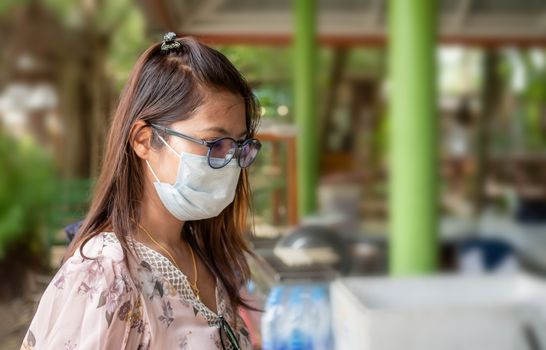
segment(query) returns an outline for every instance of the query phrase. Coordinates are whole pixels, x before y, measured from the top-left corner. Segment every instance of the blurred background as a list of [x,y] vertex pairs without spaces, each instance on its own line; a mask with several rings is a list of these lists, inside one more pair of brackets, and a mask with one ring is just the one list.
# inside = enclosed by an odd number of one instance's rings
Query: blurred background
[[492,349],[546,349],[546,69],[546,3],[542,0],[200,0],[1,0],[0,5],[0,312],[0,349],[18,349],[42,292],[56,271],[75,223],[84,218],[100,164],[109,123],[121,90],[139,53],[169,30],[180,36],[192,35],[223,52],[246,77],[261,102],[262,121],[258,136],[264,146],[251,171],[254,219],[249,238],[257,258],[248,258],[254,275],[245,292],[265,313],[243,312],[256,349]]

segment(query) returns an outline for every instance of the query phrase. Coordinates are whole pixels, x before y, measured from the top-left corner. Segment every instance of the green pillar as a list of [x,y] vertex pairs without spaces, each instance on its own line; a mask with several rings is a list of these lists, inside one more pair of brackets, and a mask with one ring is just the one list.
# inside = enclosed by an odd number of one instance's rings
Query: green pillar
[[316,34],[316,5],[315,0],[295,0],[294,10],[295,18],[294,53],[294,89],[295,117],[298,129],[297,148],[297,172],[298,194],[298,209],[300,217],[316,211],[316,195],[319,166],[317,133],[318,121],[315,108],[317,101],[315,87],[316,58],[317,54],[315,32]]
[[435,0],[390,0],[389,5],[389,52],[390,94],[390,187],[390,274],[395,275],[412,275],[433,272],[437,267],[438,243],[438,144],[437,140],[438,126],[436,107],[436,21],[437,5]]

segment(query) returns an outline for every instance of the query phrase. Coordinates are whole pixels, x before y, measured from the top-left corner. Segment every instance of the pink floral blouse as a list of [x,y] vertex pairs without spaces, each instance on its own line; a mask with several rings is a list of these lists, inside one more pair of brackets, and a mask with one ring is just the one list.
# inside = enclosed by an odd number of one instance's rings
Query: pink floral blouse
[[[219,314],[223,315],[237,335],[241,349],[248,350],[252,348],[247,328],[238,313],[234,321],[232,309],[220,279],[216,279],[216,299],[218,314],[216,314],[194,296],[186,276],[161,254],[134,240],[129,240],[129,244],[136,252],[140,262],[136,269],[138,276],[133,279],[128,278],[129,270],[124,262],[121,245],[113,233],[104,232],[91,239],[84,247],[84,255],[98,258],[94,260],[82,258],[79,249],[64,263],[45,290],[22,344],[21,349],[61,349],[65,350],[102,349],[129,349],[133,350],[156,349],[222,349],[218,324]],[[233,349],[228,341],[224,340],[225,349]]]

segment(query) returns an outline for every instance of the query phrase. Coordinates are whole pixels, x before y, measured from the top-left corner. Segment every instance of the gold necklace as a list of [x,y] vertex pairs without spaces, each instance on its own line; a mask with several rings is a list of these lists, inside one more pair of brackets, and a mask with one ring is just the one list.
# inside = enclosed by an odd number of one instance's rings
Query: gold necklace
[[[188,242],[186,242],[189,248],[191,253],[194,271],[195,280],[193,283],[188,280],[196,298],[199,300],[200,299],[199,294],[199,290],[197,286],[197,282],[198,278],[197,272],[196,261],[194,255],[193,250],[191,246]],[[168,255],[175,266],[181,271],[180,267],[179,267],[174,258],[171,254],[165,247],[155,240],[147,230],[139,223],[137,223],[140,228],[147,234],[150,239],[164,251]]]

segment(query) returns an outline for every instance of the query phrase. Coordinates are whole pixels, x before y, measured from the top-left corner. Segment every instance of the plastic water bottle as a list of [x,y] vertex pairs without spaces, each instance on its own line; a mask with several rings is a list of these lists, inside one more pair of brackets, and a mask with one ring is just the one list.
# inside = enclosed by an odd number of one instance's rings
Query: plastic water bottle
[[261,322],[262,346],[262,350],[276,350],[280,349],[280,336],[278,330],[279,319],[282,315],[284,308],[282,303],[283,289],[281,286],[276,286],[271,290],[266,302],[265,311],[262,317]]
[[312,342],[311,333],[312,335],[311,320],[312,315],[309,313],[308,306],[308,297],[303,287],[297,286],[291,292],[288,304],[288,310],[286,324],[288,327],[288,332],[284,331],[284,335],[289,334],[288,341],[288,350],[312,350]]
[[313,334],[313,350],[328,350],[332,349],[331,322],[330,307],[329,298],[324,287],[318,286],[313,286],[311,292],[311,296],[312,306],[310,312],[311,317],[315,322],[315,331]]
[[320,285],[308,286],[296,285],[294,286],[277,286],[272,289],[266,302],[265,311],[261,321],[262,333],[262,350],[332,350],[331,320],[329,299],[326,288]]

